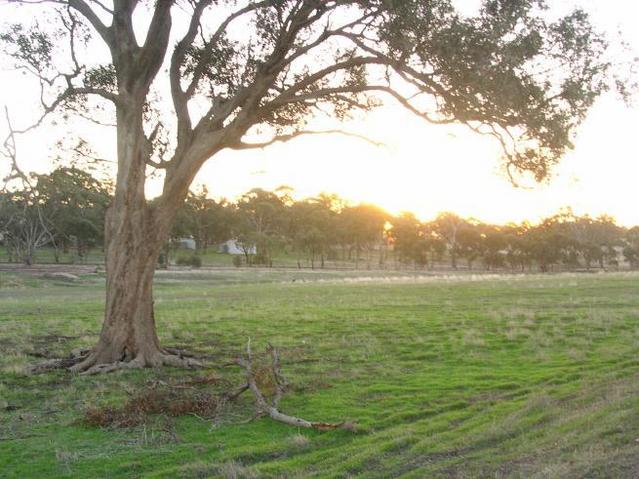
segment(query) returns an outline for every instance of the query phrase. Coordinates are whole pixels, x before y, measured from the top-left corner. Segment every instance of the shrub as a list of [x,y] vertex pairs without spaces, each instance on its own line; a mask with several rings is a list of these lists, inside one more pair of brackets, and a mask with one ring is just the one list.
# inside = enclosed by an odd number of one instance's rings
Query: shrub
[[238,255],[234,255],[232,259],[232,263],[235,267],[239,267],[242,266],[242,257]]
[[202,265],[202,260],[200,256],[198,255],[193,255],[191,258],[191,260],[190,265],[195,268],[200,268]]
[[272,261],[268,255],[261,253],[260,254],[256,254],[252,256],[252,264],[261,266],[265,266],[272,267]]
[[196,254],[192,254],[190,255],[184,255],[178,256],[176,260],[176,264],[180,266],[190,266],[196,268],[200,268],[202,265],[202,261],[201,257]]

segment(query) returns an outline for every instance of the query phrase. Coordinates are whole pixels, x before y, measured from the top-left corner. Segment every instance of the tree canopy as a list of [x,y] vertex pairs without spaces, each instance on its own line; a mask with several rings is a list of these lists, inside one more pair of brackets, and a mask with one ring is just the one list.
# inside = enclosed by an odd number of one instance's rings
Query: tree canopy
[[[304,129],[311,117],[324,114],[341,120],[357,110],[370,110],[390,98],[434,124],[462,122],[474,130],[496,137],[503,147],[505,161],[511,171],[531,171],[540,180],[571,144],[571,134],[598,95],[609,87],[611,65],[605,54],[607,43],[594,29],[581,9],[554,20],[544,0],[487,0],[473,17],[460,14],[452,0],[284,0],[252,1],[220,0],[144,2],[126,0],[103,3],[90,0],[50,1],[54,6],[48,17],[58,28],[46,30],[41,23],[9,25],[0,37],[18,66],[42,78],[44,112],[66,107],[94,114],[95,103],[85,103],[86,96],[96,96],[113,104],[144,109],[145,159],[150,166],[166,169],[165,194],[182,187],[203,162],[223,148],[253,148],[314,132]],[[243,139],[258,127],[272,135],[263,142],[249,143]],[[172,99],[173,118],[169,119],[167,107],[156,98]],[[107,48],[111,58],[92,53]]]

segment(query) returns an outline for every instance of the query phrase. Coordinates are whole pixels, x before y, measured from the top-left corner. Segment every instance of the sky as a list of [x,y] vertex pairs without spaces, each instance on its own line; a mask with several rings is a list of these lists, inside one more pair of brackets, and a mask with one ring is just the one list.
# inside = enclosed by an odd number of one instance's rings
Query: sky
[[[262,150],[224,151],[206,163],[193,185],[205,184],[213,196],[232,199],[254,187],[273,189],[281,185],[293,186],[297,197],[313,196],[323,191],[336,193],[349,201],[376,203],[393,213],[412,211],[423,219],[433,218],[439,211],[453,211],[463,216],[496,223],[526,220],[535,221],[553,214],[563,207],[570,207],[578,214],[611,214],[622,225],[639,225],[639,151],[637,144],[639,121],[639,103],[629,107],[613,94],[607,94],[599,100],[576,133],[575,149],[567,153],[548,181],[542,184],[515,188],[504,175],[499,161],[500,151],[492,139],[475,135],[462,126],[431,126],[398,106],[389,104],[369,115],[341,126],[345,130],[362,134],[384,143],[377,147],[358,139],[336,135],[299,138],[288,143],[274,145]],[[579,4],[589,12],[594,23],[614,38],[620,33],[634,51],[639,52],[639,31],[635,26],[639,13],[639,2],[624,0],[552,0],[548,3],[559,12]],[[71,144],[75,126],[57,124],[21,137],[18,144],[21,163],[26,170],[46,171],[52,167],[51,159],[56,141],[66,136]],[[0,71],[0,106],[9,108],[12,120],[18,127],[36,116],[35,85],[25,78],[5,69]],[[114,133],[101,127],[82,126],[84,135],[94,139],[96,150],[107,157],[113,155]],[[471,13],[478,3],[474,0],[457,0],[460,8]],[[14,13],[13,7],[0,4],[0,17],[5,19]],[[151,197],[161,191],[160,181],[150,183],[148,193]],[[0,134],[7,128],[0,121]],[[325,128],[335,128],[335,124],[325,123]]]

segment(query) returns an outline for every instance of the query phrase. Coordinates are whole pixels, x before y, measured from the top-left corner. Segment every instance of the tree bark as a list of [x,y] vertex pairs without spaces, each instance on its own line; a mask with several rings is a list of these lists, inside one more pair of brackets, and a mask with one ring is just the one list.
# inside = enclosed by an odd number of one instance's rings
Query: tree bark
[[84,371],[88,373],[106,372],[116,369],[154,367],[165,365],[192,367],[199,366],[195,360],[174,355],[161,348],[156,331],[153,303],[153,278],[159,256],[166,238],[153,221],[153,212],[147,205],[140,207],[126,207],[119,211],[110,210],[107,222],[108,246],[106,252],[106,300],[104,322],[98,343],[85,360],[70,369],[79,372]]
[[142,124],[141,103],[129,102],[126,108],[118,109],[118,175],[113,203],[107,213],[105,232],[106,301],[104,321],[99,341],[85,360],[70,369],[92,373],[124,368],[157,367],[164,364],[194,366],[196,362],[169,354],[160,347],[155,325],[152,289],[154,273],[162,247],[168,238],[169,228],[183,198],[174,198],[173,207],[158,211],[146,202],[144,189],[147,152]]
[[106,258],[106,296],[105,317],[99,343],[94,352],[96,363],[108,363],[116,361],[139,359],[144,365],[155,366],[161,363],[157,357],[160,350],[155,328],[152,294],[152,283],[155,268],[159,254],[158,242],[148,227],[137,227],[132,224],[134,219],[141,217],[141,224],[148,223],[142,219],[145,215],[143,211],[124,211],[118,213],[117,223],[121,224],[129,223],[132,227],[124,227],[114,234],[110,240]]
[[153,224],[152,213],[145,204],[123,205],[120,209],[110,208],[107,221],[106,276],[106,299],[104,320],[99,340],[88,357],[82,362],[72,368],[76,371],[88,371],[108,365],[118,365],[122,367],[156,367],[164,364],[165,354],[160,347],[156,332],[153,307],[152,285],[154,273],[164,240]]

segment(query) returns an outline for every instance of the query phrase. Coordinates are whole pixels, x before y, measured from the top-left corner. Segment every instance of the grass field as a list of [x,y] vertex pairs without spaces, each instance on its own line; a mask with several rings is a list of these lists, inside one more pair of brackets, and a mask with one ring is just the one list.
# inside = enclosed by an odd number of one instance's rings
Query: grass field
[[[639,477],[639,274],[425,278],[392,279],[381,276],[358,279],[338,273],[311,274],[232,270],[208,273],[160,273],[156,283],[156,318],[163,344],[187,348],[203,356],[211,367],[200,371],[164,370],[122,371],[102,376],[80,377],[62,371],[38,375],[25,374],[25,366],[35,361],[34,352],[58,356],[95,342],[100,325],[104,279],[92,275],[70,283],[13,275],[0,277],[0,458],[0,478],[105,477],[341,478],[520,477]],[[142,424],[128,428],[89,426],[83,420],[87,408],[117,407],[160,380],[168,384],[184,384],[185,376],[215,378],[210,381],[192,381],[199,389],[215,391],[242,384],[242,371],[220,365],[241,353],[249,337],[256,352],[269,341],[281,349],[283,372],[294,385],[281,404],[282,410],[314,421],[355,421],[358,431],[319,432],[295,429],[265,418],[243,423],[253,415],[253,400],[248,394],[223,408],[212,421],[193,416],[150,415]]]

